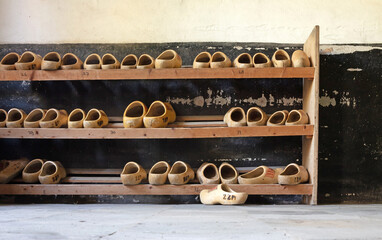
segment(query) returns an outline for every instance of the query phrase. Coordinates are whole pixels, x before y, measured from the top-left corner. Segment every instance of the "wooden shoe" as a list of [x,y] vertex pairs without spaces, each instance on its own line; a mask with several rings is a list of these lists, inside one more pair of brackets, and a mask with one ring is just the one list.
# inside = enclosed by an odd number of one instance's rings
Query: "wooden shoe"
[[297,125],[308,124],[309,122],[309,118],[305,111],[301,110],[292,110],[289,114],[287,119],[285,125]]
[[158,185],[165,184],[165,183],[167,180],[168,174],[170,171],[170,166],[167,162],[163,161],[160,161],[153,165],[153,166],[150,170],[148,178],[149,183],[153,185]]
[[12,52],[10,53],[9,53],[3,57],[0,63],[0,70],[16,70],[15,63],[19,61],[20,57],[17,53],[13,52]]
[[250,126],[262,126],[266,125],[268,119],[268,115],[261,109],[257,107],[251,107],[247,112],[247,125]]
[[24,121],[27,115],[26,114],[23,110],[15,108],[13,108],[8,111],[8,116],[6,122],[7,129],[8,128],[22,128],[24,123]]
[[144,125],[147,128],[166,128],[169,123],[173,123],[176,119],[176,115],[174,110],[171,105],[171,104],[166,102],[164,103],[160,101],[156,101],[151,104],[151,105],[146,115],[145,115],[143,119]]
[[84,128],[101,128],[108,125],[108,118],[106,114],[103,110],[93,109],[91,109],[86,116],[85,121],[84,119],[83,124]]
[[224,123],[226,123],[228,127],[236,127],[245,126],[246,124],[245,112],[244,111],[241,107],[233,107],[225,114],[224,119]]
[[111,54],[104,54],[102,58],[102,62],[101,67],[103,69],[119,69],[120,67],[120,62]]
[[228,163],[222,163],[219,168],[219,172],[220,178],[222,183],[231,184],[236,184],[237,182],[238,177],[238,173],[235,167]]
[[290,113],[286,110],[281,110],[283,111],[278,111],[272,114],[269,118],[267,122],[267,126],[273,126],[284,125],[288,117],[288,113]]
[[138,62],[138,58],[134,54],[130,54],[126,56],[125,57],[122,61],[121,64],[121,69],[135,69],[137,66]]
[[28,159],[22,158],[23,159],[11,160],[0,160],[0,184],[5,184],[9,182],[14,178],[22,171],[29,161]]
[[209,190],[205,189],[200,192],[200,199],[203,204],[209,204],[207,205],[213,204],[232,205],[243,204],[247,201],[248,194],[244,192],[236,192],[231,189],[227,184],[219,184],[219,185]]
[[59,53],[55,52],[50,52],[43,57],[41,65],[41,69],[44,70],[56,70],[60,68],[61,64],[61,57]]
[[278,180],[279,184],[288,185],[294,185],[307,182],[309,178],[309,174],[305,167],[304,166],[300,166],[294,163],[291,163],[282,171],[278,177]]
[[170,184],[177,185],[187,184],[190,181],[194,179],[195,175],[195,174],[192,168],[191,168],[189,164],[185,163],[182,161],[178,161],[174,163],[169,172],[168,177]]
[[98,54],[94,53],[92,54],[91,54],[86,58],[84,63],[83,65],[84,69],[90,70],[95,69],[101,69],[101,62],[102,62],[101,58]]
[[46,112],[46,113],[44,117],[40,122],[40,127],[43,128],[58,128],[65,127],[67,126],[68,116],[66,110],[59,110],[52,108]]
[[211,58],[212,58],[210,53],[208,52],[200,52],[195,58],[193,64],[193,68],[209,68],[210,66]]
[[310,62],[309,58],[304,51],[300,50],[296,50],[292,55],[292,66],[295,67],[310,67]]
[[150,55],[146,54],[142,54],[139,58],[138,60],[137,69],[151,69],[155,67],[155,61]]
[[143,169],[141,165],[140,165],[135,162],[128,162],[124,167],[124,168],[121,174],[120,174],[122,182],[125,185],[135,185],[141,183],[141,182],[143,179],[147,179],[147,174],[145,170],[146,169]]
[[253,170],[244,174],[239,176],[238,179],[239,184],[277,184],[278,182],[278,176],[281,172],[283,170],[279,168],[275,170],[271,168],[264,166],[259,166]]
[[6,111],[4,109],[0,109],[0,128],[5,127],[6,125],[8,115]]
[[265,54],[261,53],[256,53],[253,57],[253,61],[255,69],[256,68],[263,68],[272,67],[272,63],[268,57]]
[[222,52],[216,52],[212,55],[211,60],[210,67],[213,68],[222,68],[231,67],[231,60]]
[[84,111],[82,109],[76,108],[78,109],[74,109],[69,115],[68,120],[68,128],[83,128],[83,123],[85,119],[86,115]]
[[42,170],[42,167],[44,163],[44,160],[40,159],[34,159],[27,164],[22,172],[22,178],[25,183],[38,183],[39,181],[39,179],[38,178]]
[[274,67],[279,67],[277,68],[286,67],[290,67],[291,65],[291,63],[289,55],[285,50],[279,49],[273,54],[272,59],[272,60]]
[[201,184],[219,184],[220,182],[220,178],[218,169],[215,164],[209,163],[203,163],[198,169],[196,174],[198,179]]
[[67,53],[63,56],[62,61],[61,69],[65,70],[76,69],[82,69],[83,65],[83,63],[77,56],[72,53]]
[[66,177],[66,171],[65,169],[59,161],[46,161],[43,165],[40,174],[38,178],[41,184],[56,184],[60,183],[60,181]]
[[24,128],[39,128],[40,126],[40,121],[44,118],[47,111],[39,108],[33,110],[27,115],[27,116],[24,121]]
[[20,58],[15,64],[15,68],[18,70],[37,70],[41,68],[41,65],[42,57],[39,55],[29,51],[27,51],[23,53]]
[[166,50],[163,52],[156,58],[155,63],[155,68],[180,68],[182,65],[182,60],[179,54],[178,54],[173,50],[169,49],[171,50]]
[[249,68],[253,67],[253,60],[250,54],[246,53],[242,53],[234,60],[233,65],[236,68]]
[[135,101],[131,103],[130,103],[126,109],[125,109],[123,117],[123,122],[124,128],[139,128],[144,126],[143,123],[143,119],[147,112],[147,108],[145,104],[139,101]]

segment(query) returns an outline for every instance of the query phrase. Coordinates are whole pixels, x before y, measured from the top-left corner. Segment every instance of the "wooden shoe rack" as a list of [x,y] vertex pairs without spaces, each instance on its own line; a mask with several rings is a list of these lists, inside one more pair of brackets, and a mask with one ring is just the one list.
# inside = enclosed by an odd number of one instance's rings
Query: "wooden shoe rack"
[[[56,139],[155,139],[178,138],[208,138],[302,136],[302,164],[308,169],[310,176],[309,183],[292,186],[273,184],[262,185],[258,184],[252,185],[230,185],[235,191],[244,191],[250,194],[269,195],[303,195],[305,204],[317,204],[318,144],[318,105],[319,83],[319,27],[316,25],[304,45],[304,50],[311,59],[312,67],[300,68],[269,68],[259,69],[255,68],[243,69],[230,68],[216,69],[194,69],[190,68],[168,69],[100,70],[64,70],[54,71],[30,70],[0,71],[0,81],[49,81],[82,80],[121,80],[144,79],[203,79],[278,78],[303,78],[303,108],[308,114],[310,118],[310,125],[295,126],[225,127],[222,121],[223,116],[178,116],[175,123],[164,129],[124,129],[121,122],[123,117],[111,117],[107,128],[97,129],[34,129],[22,128],[16,129],[0,128],[0,138]],[[119,177],[122,169],[67,169],[68,177],[60,184],[47,185],[22,183],[20,179],[16,179],[9,184],[0,184],[0,194],[9,195],[197,195],[202,189],[211,188],[213,185],[200,185],[195,181],[186,185],[176,186],[167,184],[165,185],[155,186],[145,183],[133,186],[123,186]],[[246,168],[237,168],[242,173],[251,170]],[[87,175],[100,175],[100,177],[87,177]]]

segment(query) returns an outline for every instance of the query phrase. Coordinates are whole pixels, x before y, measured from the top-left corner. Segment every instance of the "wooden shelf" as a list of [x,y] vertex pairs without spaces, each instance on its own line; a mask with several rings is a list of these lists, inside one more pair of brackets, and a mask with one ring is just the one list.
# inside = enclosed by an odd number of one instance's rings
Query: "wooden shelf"
[[214,127],[192,128],[186,128],[182,127],[176,128],[139,128],[135,129],[113,128],[87,129],[48,128],[0,128],[0,138],[17,138],[40,139],[165,139],[188,138],[216,138],[239,137],[256,137],[279,136],[312,136],[314,128],[314,125],[299,125],[297,126],[270,126],[248,127]]
[[[167,184],[163,185],[155,185],[143,184],[131,186],[125,186],[121,184],[48,184],[44,185],[38,184],[0,184],[0,193],[3,195],[198,195],[202,189],[212,189],[215,185],[188,184],[184,185],[171,185]],[[290,186],[275,184],[256,184],[252,185],[246,184],[231,184],[230,186],[234,191],[241,192],[246,192],[252,195],[256,194],[261,195],[312,195],[313,186],[310,184],[303,184]]]
[[228,79],[251,78],[304,78],[313,79],[315,71],[315,67],[297,68],[288,67],[290,68],[254,68],[242,69],[232,68],[210,69],[209,68],[203,69],[184,68],[172,69],[139,69],[123,70],[119,69],[101,70],[60,70],[54,71],[32,70],[22,70],[0,71],[0,81],[64,81],[69,80],[73,81],[80,80],[125,80],[148,79]]

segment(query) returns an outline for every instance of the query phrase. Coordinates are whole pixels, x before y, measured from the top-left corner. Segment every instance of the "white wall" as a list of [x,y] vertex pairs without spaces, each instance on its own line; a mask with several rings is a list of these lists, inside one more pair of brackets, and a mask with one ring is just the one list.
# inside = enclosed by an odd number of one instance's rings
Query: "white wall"
[[382,0],[295,0],[291,1],[273,0],[98,0],[0,0],[0,43],[127,43],[150,42],[184,42],[207,41],[304,43],[314,25],[321,25],[321,43],[327,44],[338,43],[382,43]]

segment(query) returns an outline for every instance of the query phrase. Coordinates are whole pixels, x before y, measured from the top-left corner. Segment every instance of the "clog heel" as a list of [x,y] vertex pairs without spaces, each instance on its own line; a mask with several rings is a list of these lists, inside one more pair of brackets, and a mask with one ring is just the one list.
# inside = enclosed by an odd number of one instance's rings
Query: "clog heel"
[[84,69],[88,70],[97,69],[101,69],[101,62],[102,62],[101,58],[98,54],[94,53],[92,54],[90,54],[85,60],[85,61],[83,65]]
[[86,115],[84,111],[82,109],[76,108],[78,109],[74,109],[69,115],[68,120],[68,128],[83,128],[83,123],[85,119]]
[[21,56],[18,62],[15,63],[15,66],[17,70],[36,70],[41,69],[41,64],[42,58],[41,56],[30,51],[25,51]]
[[285,123],[288,117],[289,112],[286,110],[281,110],[283,111],[278,111],[272,114],[269,118],[267,122],[267,126],[274,126],[285,125]]
[[22,178],[25,183],[38,183],[39,181],[39,179],[38,178],[41,172],[43,164],[44,164],[44,160],[40,159],[34,159],[27,164],[22,172]]
[[144,117],[143,119],[144,125],[146,128],[163,128],[167,127],[168,124],[174,122],[176,118],[176,116],[175,112],[170,103],[164,103],[160,101],[156,101],[151,104],[151,105],[147,113]]
[[62,58],[62,60],[61,69],[65,70],[76,69],[82,69],[83,65],[82,59],[81,61],[77,56],[72,53],[66,53]]
[[155,61],[150,55],[146,54],[142,54],[139,58],[138,60],[137,69],[151,69],[155,67]]
[[278,182],[279,184],[288,185],[296,185],[298,184],[307,182],[309,179],[309,174],[305,167],[294,163],[291,163],[282,171],[278,177]]
[[167,162],[163,161],[160,161],[153,165],[149,172],[148,180],[150,184],[155,185],[160,185],[165,184],[165,183],[167,180],[168,174],[170,170],[170,166]]
[[136,185],[140,183],[141,183],[142,180],[147,179],[147,174],[145,170],[145,169],[142,168],[142,166],[135,162],[128,162],[124,167],[124,168],[121,174],[120,173],[121,180],[124,185]]
[[246,119],[244,110],[240,107],[232,107],[224,116],[224,123],[226,123],[228,127],[236,127],[245,126],[246,124]]
[[253,60],[250,54],[246,53],[242,53],[234,60],[233,65],[236,68],[249,68],[253,67]]
[[138,58],[134,54],[130,54],[126,56],[125,57],[122,61],[121,64],[121,69],[135,69],[137,66],[138,62]]
[[43,57],[41,65],[41,69],[44,70],[56,70],[60,68],[61,64],[61,57],[59,53],[55,52],[50,52]]
[[211,58],[211,54],[208,52],[200,52],[195,58],[193,64],[193,68],[209,68],[210,66]]
[[196,174],[200,184],[219,184],[220,182],[220,178],[218,169],[215,164],[209,163],[203,163],[198,169]]
[[46,113],[44,117],[40,122],[40,127],[43,128],[57,128],[66,127],[67,125],[68,115],[66,111],[67,110],[59,110],[52,108],[46,112]]
[[187,184],[190,181],[194,179],[195,175],[195,174],[192,168],[191,168],[189,164],[185,163],[182,161],[178,161],[174,163],[169,172],[168,177],[170,184],[177,185]]
[[272,59],[272,60],[274,67],[282,68],[283,67],[290,67],[291,65],[291,63],[289,55],[285,50],[279,49],[273,54]]
[[256,53],[253,57],[253,61],[255,69],[256,68],[265,68],[272,67],[272,63],[268,57],[265,54],[261,53]]
[[250,126],[262,126],[266,125],[268,118],[267,114],[261,109],[257,107],[251,107],[247,112],[247,125]]
[[0,70],[16,70],[15,63],[19,61],[20,57],[17,53],[13,52],[12,52],[10,53],[9,53],[3,57],[0,63]]
[[102,62],[101,67],[103,69],[119,69],[120,67],[120,62],[111,54],[104,54],[102,58]]
[[27,116],[24,121],[24,128],[39,128],[41,120],[44,118],[47,111],[39,108],[32,110]]
[[248,198],[248,194],[244,192],[236,192],[231,189],[227,184],[220,184],[214,188],[209,190],[205,189],[200,192],[200,199],[203,204],[208,204],[208,205],[212,204],[233,205],[244,204]]
[[219,175],[222,183],[231,184],[236,184],[237,182],[238,177],[238,173],[235,167],[228,163],[222,163],[219,168]]
[[143,127],[143,119],[147,112],[147,108],[145,104],[139,101],[134,101],[128,105],[124,112],[123,119],[123,124],[125,128],[138,128]]
[[27,115],[23,110],[15,108],[13,108],[8,111],[8,116],[6,122],[7,129],[8,128],[22,128],[24,123],[24,121]]
[[309,118],[306,112],[302,110],[292,110],[289,114],[287,119],[285,125],[299,125],[308,124],[309,122]]
[[222,68],[231,67],[231,60],[222,52],[216,52],[212,55],[211,60],[210,67],[213,68]]
[[180,68],[182,65],[182,59],[179,54],[175,51],[170,49],[171,50],[166,50],[159,55],[155,60],[155,68]]
[[66,171],[65,169],[59,161],[48,161],[43,164],[42,169],[38,177],[40,183],[43,184],[56,184],[60,183],[60,181],[66,177]]
[[106,114],[103,110],[93,109],[91,109],[86,116],[85,121],[84,119],[83,124],[84,128],[101,128],[108,125],[108,118]]
[[295,67],[310,67],[310,62],[309,58],[304,51],[300,50],[297,50],[293,52],[292,57],[292,66]]

